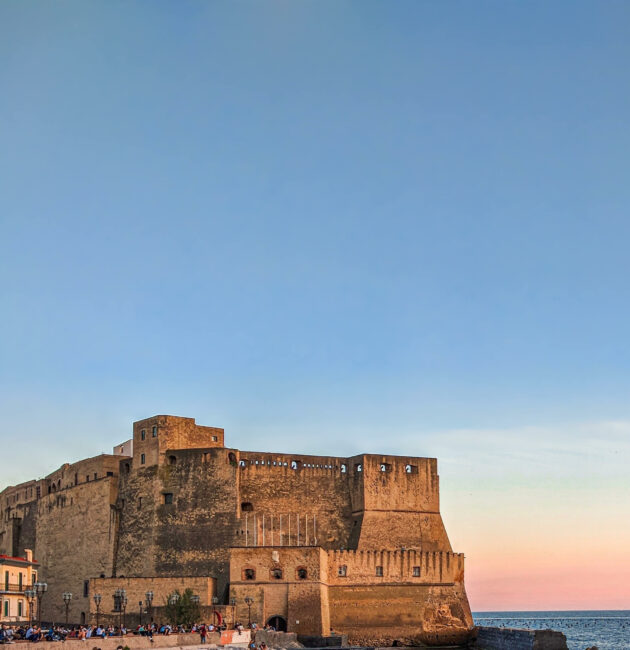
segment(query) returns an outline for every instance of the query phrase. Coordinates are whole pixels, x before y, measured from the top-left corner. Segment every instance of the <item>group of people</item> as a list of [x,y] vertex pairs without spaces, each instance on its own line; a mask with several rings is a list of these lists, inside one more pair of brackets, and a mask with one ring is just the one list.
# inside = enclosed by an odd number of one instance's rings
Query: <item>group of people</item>
[[[75,639],[82,640],[122,636],[127,635],[130,631],[125,627],[97,625],[63,626],[54,624],[49,626],[27,625],[11,625],[1,624],[0,629],[0,644],[10,644],[20,641],[36,642],[45,641],[64,641],[68,639]],[[190,626],[151,623],[145,625],[141,624],[131,631],[133,634],[148,637],[153,641],[153,635],[184,634],[188,633],[199,634],[202,644],[206,644],[208,636],[212,633],[223,631],[228,626],[202,623],[197,623]],[[250,650],[268,650],[264,642],[257,646],[253,640],[250,646]],[[233,628],[239,632],[244,632],[244,626],[238,621]],[[252,623],[248,625],[254,633],[258,624]],[[269,625],[265,625],[263,629],[272,631],[276,629]]]

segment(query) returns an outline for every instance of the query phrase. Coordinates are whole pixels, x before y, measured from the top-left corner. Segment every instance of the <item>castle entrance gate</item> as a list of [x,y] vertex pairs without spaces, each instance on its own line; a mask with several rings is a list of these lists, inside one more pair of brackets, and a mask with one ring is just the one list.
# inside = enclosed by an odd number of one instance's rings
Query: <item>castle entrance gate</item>
[[283,632],[287,632],[287,623],[286,619],[280,616],[273,616],[268,619],[267,624],[275,628],[276,631]]

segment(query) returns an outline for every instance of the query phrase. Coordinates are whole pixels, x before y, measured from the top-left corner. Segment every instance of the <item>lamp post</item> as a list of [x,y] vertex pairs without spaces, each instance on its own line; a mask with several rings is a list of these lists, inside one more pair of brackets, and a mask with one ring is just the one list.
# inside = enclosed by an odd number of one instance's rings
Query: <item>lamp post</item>
[[194,611],[197,619],[200,619],[200,611],[199,607],[200,601],[200,596],[198,595],[192,595],[190,599],[194,607]]
[[230,604],[232,609],[232,619],[231,623],[233,627],[234,626],[236,622],[235,614],[236,604],[236,598],[232,597],[230,600]]
[[97,627],[99,626],[100,612],[100,608],[102,597],[100,593],[96,593],[93,595],[93,599],[96,606],[96,623]]
[[148,591],[145,593],[146,603],[147,607],[149,616],[149,623],[153,623],[152,610],[152,604],[154,596],[154,595],[153,591]]
[[44,595],[47,591],[48,587],[47,583],[43,582],[37,582],[34,586],[38,603],[37,610],[39,621],[40,628],[42,623],[41,602]]
[[69,609],[70,603],[72,599],[72,593],[70,592],[64,592],[62,595],[63,600],[65,605],[65,621],[66,627],[68,624],[68,619]]
[[251,629],[251,607],[254,601],[251,597],[247,596],[244,600],[248,607],[248,625]]
[[122,605],[123,623],[123,627],[127,628],[126,627],[126,609],[128,602],[126,595],[124,595],[122,601]]
[[117,610],[119,614],[119,627],[122,637],[123,616],[124,610],[126,607],[127,602],[126,591],[125,589],[119,588],[114,593],[115,611]]
[[211,600],[212,601],[213,609],[213,624],[216,619],[217,622],[220,621],[220,617],[218,612],[216,609],[216,604],[217,606],[219,600],[217,596],[213,596]]
[[28,612],[29,628],[31,627],[33,618],[33,603],[36,595],[35,588],[26,589],[24,593],[28,603],[28,608],[29,608]]

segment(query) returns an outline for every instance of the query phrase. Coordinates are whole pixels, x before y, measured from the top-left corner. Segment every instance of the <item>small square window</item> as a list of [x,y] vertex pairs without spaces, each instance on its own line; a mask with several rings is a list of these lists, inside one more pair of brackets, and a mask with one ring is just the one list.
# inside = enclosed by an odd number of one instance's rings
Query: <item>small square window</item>
[[164,499],[164,504],[172,504],[173,502],[173,494],[171,493],[164,493],[163,497]]
[[146,432],[143,428],[141,431],[141,440],[145,440],[146,436]]
[[143,452],[141,455],[140,461],[141,459],[141,464],[145,464],[145,459],[146,461],[145,455]]
[[219,441],[218,440],[218,436],[214,435],[212,437],[212,441],[215,442]]
[[306,580],[308,576],[307,569],[303,568],[298,568],[296,572],[297,576],[297,579],[302,580]]
[[421,573],[420,572],[420,566],[414,566],[412,575],[415,577],[420,577]]
[[342,565],[338,567],[338,576],[341,577],[346,577],[347,575],[347,567],[346,565]]
[[255,570],[250,568],[246,568],[245,570],[244,568],[243,576],[245,580],[255,580]]
[[283,573],[282,569],[278,568],[273,568],[270,573],[271,574],[271,578],[277,580],[281,580],[283,577]]
[[381,566],[376,566],[376,576],[378,577],[382,577],[383,575],[383,567]]

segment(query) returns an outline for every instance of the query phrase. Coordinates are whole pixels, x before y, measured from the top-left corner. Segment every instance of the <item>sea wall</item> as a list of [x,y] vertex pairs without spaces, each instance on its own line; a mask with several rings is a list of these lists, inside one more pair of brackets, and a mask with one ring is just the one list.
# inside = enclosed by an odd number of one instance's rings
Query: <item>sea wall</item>
[[551,630],[531,630],[508,628],[486,627],[481,626],[477,628],[478,634],[475,647],[481,650],[568,650],[566,638],[563,633]]

